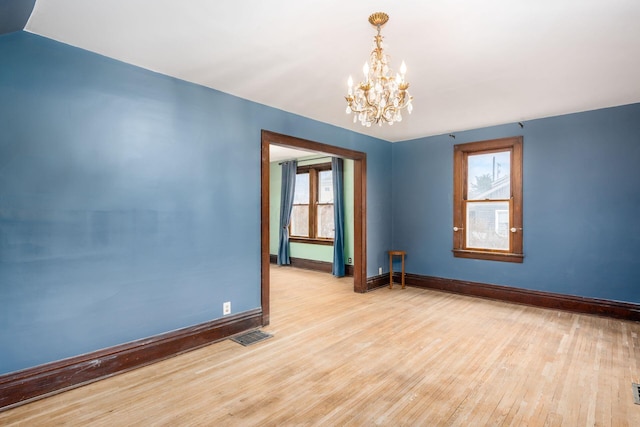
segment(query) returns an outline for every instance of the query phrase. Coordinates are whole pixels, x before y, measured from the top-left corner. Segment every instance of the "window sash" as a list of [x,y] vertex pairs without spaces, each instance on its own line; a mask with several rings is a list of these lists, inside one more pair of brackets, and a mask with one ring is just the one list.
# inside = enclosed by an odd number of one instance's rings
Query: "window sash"
[[[512,244],[510,235],[512,206],[511,199],[502,200],[498,199],[492,199],[490,200],[474,200],[464,201],[464,209],[465,219],[463,229],[465,234],[464,249],[477,250],[509,253]],[[507,212],[507,217],[506,226],[501,226],[497,218],[497,208],[494,211],[486,210],[492,213],[485,215],[485,221],[482,221],[483,218],[477,218],[474,222],[470,218],[471,211],[470,206],[475,206],[479,207],[483,205],[496,206],[500,205],[507,209],[500,209]],[[489,244],[480,245],[483,241]],[[482,227],[482,225],[488,225],[488,227]],[[477,214],[482,212],[474,212],[478,216]]]
[[[289,233],[291,237],[309,237],[308,215],[309,205],[307,204],[293,204],[292,215],[290,222],[289,229]],[[297,221],[297,216],[303,216],[307,221]],[[302,208],[306,208],[307,212],[303,215],[299,213]]]
[[[335,235],[334,212],[334,203],[318,203],[316,206],[316,238],[321,239],[326,239],[333,240]],[[331,229],[330,232],[322,226],[321,221],[323,219],[323,215],[326,215],[326,219]],[[324,214],[321,212],[325,212]]]

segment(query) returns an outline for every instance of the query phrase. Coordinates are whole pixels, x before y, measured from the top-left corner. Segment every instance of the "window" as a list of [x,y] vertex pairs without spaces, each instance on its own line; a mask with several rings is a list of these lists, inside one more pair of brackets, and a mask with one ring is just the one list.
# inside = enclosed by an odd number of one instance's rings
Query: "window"
[[333,244],[334,234],[333,177],[330,163],[303,166],[299,166],[297,170],[294,199],[290,229],[290,240],[296,242],[327,244]]
[[458,257],[514,262],[523,262],[522,203],[522,136],[502,139],[454,145],[454,201],[453,254]]

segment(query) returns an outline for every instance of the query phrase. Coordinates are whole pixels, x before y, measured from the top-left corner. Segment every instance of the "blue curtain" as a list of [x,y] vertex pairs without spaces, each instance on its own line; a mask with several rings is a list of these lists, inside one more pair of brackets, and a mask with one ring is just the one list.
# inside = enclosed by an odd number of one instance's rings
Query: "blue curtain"
[[344,249],[344,208],[343,183],[344,179],[343,166],[343,159],[333,157],[331,162],[332,164],[333,189],[334,195],[334,225],[335,229],[333,263],[332,272],[334,276],[341,277],[345,276]]
[[280,265],[290,264],[289,227],[293,204],[297,169],[297,161],[293,160],[282,163],[281,203],[280,207],[279,236],[279,245],[277,257],[277,264]]

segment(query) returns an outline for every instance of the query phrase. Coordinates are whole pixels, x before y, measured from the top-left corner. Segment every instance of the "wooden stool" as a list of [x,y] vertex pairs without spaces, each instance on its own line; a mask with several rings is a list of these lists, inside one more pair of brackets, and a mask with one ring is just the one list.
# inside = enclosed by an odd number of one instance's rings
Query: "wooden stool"
[[405,287],[405,258],[406,252],[398,250],[391,250],[393,251],[388,251],[389,255],[390,273],[390,284],[389,288],[392,289],[393,285],[393,256],[401,256],[402,268],[402,272],[401,279],[402,289],[406,288]]

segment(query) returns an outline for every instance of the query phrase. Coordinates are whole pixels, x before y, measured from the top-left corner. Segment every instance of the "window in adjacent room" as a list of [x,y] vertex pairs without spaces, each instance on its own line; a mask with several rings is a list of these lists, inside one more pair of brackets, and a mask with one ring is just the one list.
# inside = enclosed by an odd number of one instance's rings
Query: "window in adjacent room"
[[291,241],[325,244],[332,244],[334,236],[333,180],[332,176],[331,163],[325,163],[298,167],[297,171],[290,231]]
[[454,205],[453,250],[454,256],[459,257],[514,262],[523,262],[522,205],[522,136],[501,139],[454,145]]

